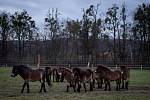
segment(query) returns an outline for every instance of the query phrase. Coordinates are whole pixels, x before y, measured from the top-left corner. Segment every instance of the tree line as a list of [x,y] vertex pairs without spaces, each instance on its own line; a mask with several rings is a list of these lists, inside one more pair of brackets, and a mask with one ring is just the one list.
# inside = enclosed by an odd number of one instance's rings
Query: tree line
[[100,4],[96,5],[91,5],[87,8],[82,10],[82,19],[60,19],[60,12],[56,9],[49,9],[44,21],[43,32],[40,32],[33,19],[31,15],[30,16],[26,10],[12,14],[8,12],[4,11],[0,13],[0,58],[6,61],[11,57],[17,57],[20,59],[31,57],[36,58],[39,54],[43,59],[56,58],[70,58],[70,59],[74,58],[78,59],[79,58],[87,58],[92,61],[96,58],[109,58],[113,60],[115,65],[119,61],[123,62],[127,58],[134,61],[139,60],[143,63],[150,61],[150,4],[142,4],[137,7],[134,12],[132,18],[129,18],[127,10],[127,5],[123,4],[119,7],[114,3],[107,11],[104,16],[100,16],[101,11]]

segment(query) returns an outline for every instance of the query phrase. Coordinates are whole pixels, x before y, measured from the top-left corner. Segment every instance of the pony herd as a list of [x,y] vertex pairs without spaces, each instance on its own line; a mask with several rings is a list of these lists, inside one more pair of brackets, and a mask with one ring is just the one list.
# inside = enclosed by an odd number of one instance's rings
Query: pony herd
[[110,91],[111,89],[111,82],[114,81],[116,82],[116,91],[120,91],[120,89],[128,89],[128,87],[130,71],[126,66],[120,66],[120,69],[112,70],[110,69],[106,66],[102,65],[98,65],[95,70],[91,69],[86,69],[78,68],[78,67],[70,69],[70,68],[63,67],[53,68],[49,67],[45,67],[45,69],[32,69],[25,65],[19,65],[17,66],[13,66],[12,72],[11,76],[14,77],[18,75],[19,74],[24,80],[24,84],[23,84],[21,92],[23,93],[24,91],[24,89],[27,85],[27,93],[29,93],[30,92],[29,87],[29,82],[34,81],[40,81],[41,85],[40,91],[38,92],[42,92],[42,91],[46,92],[45,82],[47,82],[48,86],[50,86],[52,85],[51,80],[54,82],[62,82],[67,81],[68,85],[67,83],[66,91],[68,92],[71,87],[73,88],[74,92],[80,92],[81,88],[83,87],[86,93],[87,89],[87,84],[89,84],[89,87],[90,91],[93,91],[97,84],[97,88],[103,88],[104,86],[104,91]]

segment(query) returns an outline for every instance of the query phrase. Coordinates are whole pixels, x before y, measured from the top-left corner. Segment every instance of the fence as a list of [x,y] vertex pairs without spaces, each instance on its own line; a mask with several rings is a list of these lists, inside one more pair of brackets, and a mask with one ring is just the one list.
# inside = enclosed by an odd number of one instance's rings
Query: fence
[[[112,59],[104,59],[100,58],[92,59],[89,60],[88,58],[80,58],[76,59],[68,58],[55,58],[45,59],[41,58],[40,61],[40,66],[62,66],[79,67],[85,67],[89,64],[87,63],[90,62],[89,65],[89,67],[95,67],[100,64],[106,65],[110,67],[118,67],[120,65],[127,65],[132,68],[145,68],[149,69],[150,67],[150,61],[144,61],[132,59],[133,60],[129,59],[125,59],[121,60],[116,59],[114,63],[114,60]],[[0,64],[1,66],[4,65],[10,66],[20,64],[24,64],[32,66],[37,66],[38,62],[37,58],[23,58],[25,59],[16,58],[12,57],[14,58],[8,58],[6,59],[0,58]]]

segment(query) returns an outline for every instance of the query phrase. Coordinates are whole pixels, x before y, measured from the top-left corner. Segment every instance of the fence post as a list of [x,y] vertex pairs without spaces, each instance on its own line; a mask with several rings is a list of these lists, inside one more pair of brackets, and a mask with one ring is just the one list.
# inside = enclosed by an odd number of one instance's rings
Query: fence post
[[116,65],[116,70],[117,68],[117,63]]
[[38,60],[37,58],[38,62],[37,63],[37,67],[40,68],[40,54],[38,54]]
[[71,65],[69,63],[69,67],[71,70]]
[[143,70],[142,64],[141,66],[141,70]]
[[90,63],[89,61],[87,66],[89,69]]
[[92,65],[92,71],[94,71],[93,64]]

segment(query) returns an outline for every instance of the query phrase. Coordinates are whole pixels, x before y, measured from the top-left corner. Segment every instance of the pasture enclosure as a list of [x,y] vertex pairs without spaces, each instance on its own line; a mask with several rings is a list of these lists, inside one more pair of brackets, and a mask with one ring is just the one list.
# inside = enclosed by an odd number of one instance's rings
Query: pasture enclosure
[[89,63],[89,67],[96,67],[96,66],[101,64],[106,65],[109,67],[113,67],[112,68],[116,67],[120,65],[126,65],[131,68],[134,69],[148,69],[150,68],[149,65],[150,67],[150,62],[148,61],[143,62],[142,60],[130,59],[128,58],[120,60],[119,57],[116,61],[114,65],[114,60],[111,58],[82,58],[83,57],[79,58],[53,58],[45,59],[41,57],[40,58],[36,57],[33,58],[29,57],[22,59],[21,59],[17,57],[8,57],[7,60],[0,57],[0,65],[3,66],[10,66],[14,65],[23,64],[33,66],[37,66],[39,64],[41,66],[57,66],[74,67],[87,67]]
[[150,70],[131,70],[130,75],[130,79],[129,90],[127,91],[123,90],[119,91],[115,91],[114,84],[112,86],[112,90],[110,91],[104,91],[101,89],[99,89],[95,88],[94,91],[90,92],[88,87],[88,91],[89,92],[85,93],[83,88],[81,89],[81,93],[74,93],[72,89],[71,88],[67,94],[66,89],[66,82],[61,83],[55,82],[51,83],[53,84],[51,88],[49,88],[46,84],[47,92],[48,93],[39,93],[40,85],[40,83],[38,82],[30,82],[30,92],[32,93],[24,93],[22,94],[20,93],[23,82],[22,77],[21,79],[19,75],[15,78],[10,77],[11,72],[12,68],[10,67],[1,67],[0,70],[0,100],[150,100],[150,77],[149,79],[150,74]]

